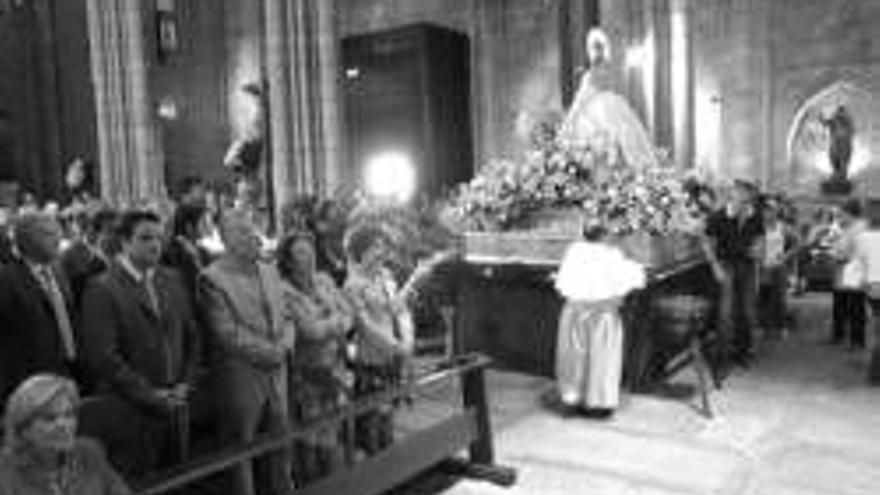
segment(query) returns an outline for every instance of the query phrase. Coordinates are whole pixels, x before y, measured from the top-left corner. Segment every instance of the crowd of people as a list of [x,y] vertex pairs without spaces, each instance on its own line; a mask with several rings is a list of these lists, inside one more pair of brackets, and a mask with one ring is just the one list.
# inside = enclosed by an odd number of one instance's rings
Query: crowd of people
[[[832,296],[832,324],[827,338],[832,344],[865,350],[867,343],[868,308],[873,310],[874,335],[880,337],[880,220],[874,217],[872,225],[866,217],[864,203],[856,198],[820,207],[812,217],[802,220],[793,202],[783,195],[763,192],[751,182],[739,181],[717,188],[694,182],[687,185],[696,220],[694,230],[699,235],[714,280],[706,287],[690,287],[688,291],[716,302],[712,327],[717,335],[709,355],[719,381],[735,368],[752,366],[760,339],[785,339],[795,322],[788,305],[789,298],[799,294],[820,266],[827,272]],[[567,300],[560,317],[556,354],[556,375],[560,399],[567,411],[594,418],[610,418],[617,406],[623,360],[623,329],[618,312],[625,296],[645,283],[644,278],[614,246],[602,242],[601,226],[587,224],[583,241],[572,244],[565,256],[556,277],[556,289]],[[880,338],[876,338],[868,374],[868,382],[880,386]],[[603,280],[602,285],[588,281]]]
[[[280,432],[327,417],[346,403],[404,381],[414,352],[415,329],[411,304],[418,285],[447,254],[433,257],[402,278],[393,239],[379,223],[366,223],[354,229],[339,204],[302,197],[286,207],[275,242],[268,241],[248,183],[240,187],[237,200],[218,208],[201,181],[188,180],[173,208],[113,208],[82,195],[63,211],[26,204],[3,215],[0,257],[0,401],[4,406],[4,449],[0,457],[0,487],[36,483],[38,493],[49,493],[68,482],[71,462],[91,466],[78,486],[100,486],[109,493],[127,493],[125,480],[136,480],[190,457],[192,448],[244,445],[266,432]],[[737,182],[727,188],[692,187],[693,205],[702,220],[703,244],[718,289],[717,364],[723,373],[736,366],[749,366],[755,357],[756,335],[784,339],[792,323],[786,304],[807,264],[823,258],[834,270],[832,343],[866,347],[867,307],[880,325],[880,229],[866,220],[862,203],[854,200],[824,210],[804,226],[784,196],[763,194],[751,183]],[[562,399],[593,417],[608,418],[617,406],[622,363],[622,325],[617,311],[626,293],[643,285],[645,273],[603,242],[601,226],[593,226],[563,260],[556,286],[570,303],[561,316],[556,365]],[[229,470],[224,484],[230,494],[283,493],[327,475],[344,462],[343,443],[350,441],[364,457],[375,454],[393,443],[393,403],[358,416],[353,432],[335,424],[315,431],[284,449]],[[880,384],[880,352],[875,350],[868,378]],[[101,440],[103,445],[76,439],[78,427]],[[35,476],[37,467],[52,476]]]
[[[867,309],[876,305],[870,288],[880,281],[880,245],[878,241],[878,219],[868,220],[864,202],[856,197],[833,204],[821,205],[810,219],[802,222],[790,201],[779,195],[762,194],[752,183],[736,182],[725,194],[706,217],[706,254],[721,289],[719,328],[722,347],[722,361],[728,366],[748,366],[755,358],[755,335],[762,335],[767,338],[784,338],[790,330],[792,319],[787,303],[790,296],[801,292],[818,270],[826,270],[833,299],[829,341],[833,344],[845,344],[856,349],[864,349],[866,345]],[[880,383],[880,375],[871,370],[868,378],[873,383]],[[880,325],[880,318],[874,318],[875,323]]]
[[[10,212],[0,239],[0,403],[5,406],[6,449],[0,458],[0,485],[36,482],[47,484],[34,493],[51,493],[63,479],[30,479],[27,471],[36,464],[61,477],[82,457],[99,473],[90,483],[102,483],[101,493],[125,493],[123,480],[136,480],[190,457],[190,450],[207,441],[210,449],[248,443],[261,434],[315,422],[348,402],[404,380],[414,351],[414,326],[410,303],[418,279],[430,271],[431,262],[423,263],[404,281],[389,268],[396,256],[388,232],[377,224],[346,230],[340,209],[330,202],[301,201],[289,207],[276,242],[269,242],[259,226],[259,212],[245,201],[215,211],[206,197],[203,183],[189,180],[170,215],[156,208],[115,209],[87,199],[62,213],[29,207]],[[343,461],[343,442],[350,440],[364,457],[380,452],[393,441],[392,405],[358,416],[353,432],[331,425],[296,442],[293,446],[231,469],[224,484],[229,494],[284,493],[326,475]],[[97,445],[74,440],[78,419],[82,430],[102,440],[112,468]],[[27,432],[37,428],[55,440],[44,446]],[[73,455],[55,455],[74,446]]]

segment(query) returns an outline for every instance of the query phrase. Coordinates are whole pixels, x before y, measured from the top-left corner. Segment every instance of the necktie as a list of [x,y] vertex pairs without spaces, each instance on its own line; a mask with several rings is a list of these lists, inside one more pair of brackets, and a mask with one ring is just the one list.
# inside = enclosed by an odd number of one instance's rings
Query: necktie
[[153,280],[152,274],[144,273],[142,281],[146,292],[148,296],[149,303],[154,313],[157,315],[159,314],[159,307],[158,298],[155,290],[155,286]]
[[42,267],[37,270],[42,286],[48,297],[52,307],[58,327],[65,355],[70,360],[76,359],[76,349],[71,321],[63,295],[59,288],[57,281],[52,271],[49,267]]

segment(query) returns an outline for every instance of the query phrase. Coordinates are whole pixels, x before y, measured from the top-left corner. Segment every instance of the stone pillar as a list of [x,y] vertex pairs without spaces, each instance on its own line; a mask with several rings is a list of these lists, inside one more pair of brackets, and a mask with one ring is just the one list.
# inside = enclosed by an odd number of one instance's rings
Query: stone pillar
[[337,71],[338,47],[335,35],[334,2],[330,0],[265,0],[265,37],[266,61],[265,72],[269,87],[268,101],[272,176],[276,212],[297,193],[321,194],[331,180],[338,180],[340,132],[339,128]]
[[643,87],[644,111],[644,120],[649,133],[656,143],[658,134],[657,129],[657,93],[656,89],[657,81],[656,73],[657,59],[656,21],[653,7],[655,0],[640,0],[642,32],[642,40],[644,52],[644,59],[640,67]]
[[691,23],[688,0],[670,0],[670,74],[672,103],[673,157],[680,166],[689,167],[693,164],[693,130],[694,96]]
[[652,128],[656,144],[661,147],[672,150],[674,146],[671,71],[671,31],[670,0],[656,0],[651,7],[651,20],[650,25],[653,32],[651,38],[654,49],[653,86],[654,91],[653,100],[653,115]]
[[340,104],[341,100],[341,87],[339,79],[340,56],[340,43],[336,5],[335,0],[317,0],[318,16],[318,50],[321,55],[320,62],[320,79],[323,132],[324,165],[323,176],[319,182],[319,188],[323,188],[323,193],[332,194],[342,184],[344,147]]
[[278,215],[285,200],[293,194],[293,186],[290,170],[297,165],[291,163],[293,154],[290,148],[291,132],[291,111],[289,75],[286,68],[290,62],[285,41],[286,35],[285,2],[281,0],[265,0],[265,22],[264,27],[265,45],[265,63],[264,72],[268,86],[268,126],[270,137],[270,157],[271,183],[267,186],[272,188],[272,196],[276,199],[272,209],[276,214],[276,226],[279,221]]
[[157,141],[156,125],[148,90],[146,55],[144,39],[143,3],[126,0],[87,0],[90,50],[97,119],[101,196],[119,205],[164,197],[164,167],[161,150]]

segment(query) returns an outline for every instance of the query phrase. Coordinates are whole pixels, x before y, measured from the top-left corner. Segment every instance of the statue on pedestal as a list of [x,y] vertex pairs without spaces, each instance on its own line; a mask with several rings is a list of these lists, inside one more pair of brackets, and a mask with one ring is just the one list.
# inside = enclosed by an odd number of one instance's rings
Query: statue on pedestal
[[828,156],[832,169],[832,176],[822,184],[822,190],[827,194],[848,194],[851,190],[852,185],[848,178],[848,172],[851,159],[855,129],[854,123],[852,118],[844,105],[838,105],[835,111],[828,117],[820,116],[820,121],[827,130],[829,143],[828,150]]

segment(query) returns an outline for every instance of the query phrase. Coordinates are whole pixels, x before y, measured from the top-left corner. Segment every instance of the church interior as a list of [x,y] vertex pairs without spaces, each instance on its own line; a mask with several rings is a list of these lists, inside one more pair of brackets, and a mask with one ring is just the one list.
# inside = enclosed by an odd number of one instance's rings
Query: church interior
[[[0,0],[0,399],[5,447],[0,454],[0,493],[84,493],[93,481],[112,494],[576,494],[862,495],[880,491],[880,486],[880,166],[880,0]],[[96,438],[109,475],[63,485],[80,447],[78,436]],[[33,470],[47,469],[51,483],[23,492],[20,455]],[[69,435],[71,448],[54,446],[32,431],[47,413],[56,439]],[[50,410],[67,393],[74,413],[69,425]],[[147,283],[125,298],[124,280]],[[37,456],[39,448],[64,456]]]

